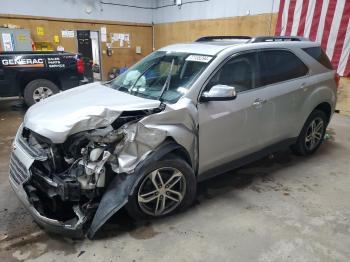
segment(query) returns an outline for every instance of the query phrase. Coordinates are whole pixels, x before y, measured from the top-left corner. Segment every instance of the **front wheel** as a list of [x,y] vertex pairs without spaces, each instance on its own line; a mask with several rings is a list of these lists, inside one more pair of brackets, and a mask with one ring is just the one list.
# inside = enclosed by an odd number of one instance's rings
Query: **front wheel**
[[299,155],[309,155],[314,153],[319,147],[322,143],[324,138],[328,121],[327,122],[327,117],[323,111],[318,110],[314,110],[310,115],[305,124],[301,132],[295,145],[292,146],[292,150]]
[[175,159],[161,160],[156,162],[147,167],[142,178],[139,182],[135,190],[129,198],[126,208],[131,217],[137,220],[157,217],[161,217],[172,214],[176,212],[184,209],[192,203],[195,197],[196,189],[196,180],[192,169],[183,159],[173,158]]
[[32,81],[27,84],[24,90],[24,97],[25,103],[29,106],[30,106],[38,102],[59,92],[59,88],[52,82],[48,80],[44,79],[37,79]]

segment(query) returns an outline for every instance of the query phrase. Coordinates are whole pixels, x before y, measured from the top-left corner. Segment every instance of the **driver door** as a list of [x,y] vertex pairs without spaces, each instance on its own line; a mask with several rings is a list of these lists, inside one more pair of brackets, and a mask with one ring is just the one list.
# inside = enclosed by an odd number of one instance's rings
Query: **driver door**
[[269,143],[273,127],[273,116],[274,112],[273,107],[265,93],[263,88],[259,88],[259,71],[257,52],[252,52],[235,55],[226,62],[214,75],[206,86],[204,91],[209,91],[212,86],[217,85],[226,85],[235,87],[238,96],[233,100],[227,101],[218,101],[200,102],[198,105],[199,119],[199,172],[200,174],[264,148]]

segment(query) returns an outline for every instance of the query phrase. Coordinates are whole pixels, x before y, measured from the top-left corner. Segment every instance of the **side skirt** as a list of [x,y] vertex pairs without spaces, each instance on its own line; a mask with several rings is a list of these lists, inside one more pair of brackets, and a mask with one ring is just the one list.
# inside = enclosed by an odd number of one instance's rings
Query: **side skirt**
[[213,168],[202,173],[197,175],[197,181],[200,182],[211,178],[224,173],[238,168],[265,157],[276,152],[287,148],[292,145],[296,143],[297,139],[298,138],[291,138],[275,144],[274,144],[256,152],[243,157],[232,161],[217,167]]

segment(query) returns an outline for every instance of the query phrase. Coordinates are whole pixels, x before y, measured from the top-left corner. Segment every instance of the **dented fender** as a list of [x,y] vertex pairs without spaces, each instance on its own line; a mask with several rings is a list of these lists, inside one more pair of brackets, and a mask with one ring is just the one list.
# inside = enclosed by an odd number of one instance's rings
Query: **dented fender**
[[169,139],[173,140],[187,151],[193,165],[192,166],[196,169],[198,162],[198,113],[196,108],[192,101],[184,98],[175,105],[167,105],[165,109],[159,113],[146,116],[139,121],[126,126],[124,130],[126,136],[124,140],[117,145],[114,154],[115,157],[110,161],[113,171],[117,173],[132,173],[137,165],[159,146]]

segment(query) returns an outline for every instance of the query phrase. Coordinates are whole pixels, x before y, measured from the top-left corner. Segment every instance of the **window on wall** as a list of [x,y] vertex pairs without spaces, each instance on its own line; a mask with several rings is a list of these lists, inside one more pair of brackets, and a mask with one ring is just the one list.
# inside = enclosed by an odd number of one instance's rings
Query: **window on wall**
[[261,85],[267,85],[276,83],[304,76],[308,73],[308,69],[304,63],[294,54],[289,51],[285,50],[266,50],[260,52],[261,79]]
[[209,90],[212,86],[217,85],[224,85],[231,86],[236,88],[236,92],[241,92],[249,90],[256,86],[257,70],[257,60],[256,53],[252,52],[235,56],[223,65],[216,74],[212,77],[207,86],[206,90]]

